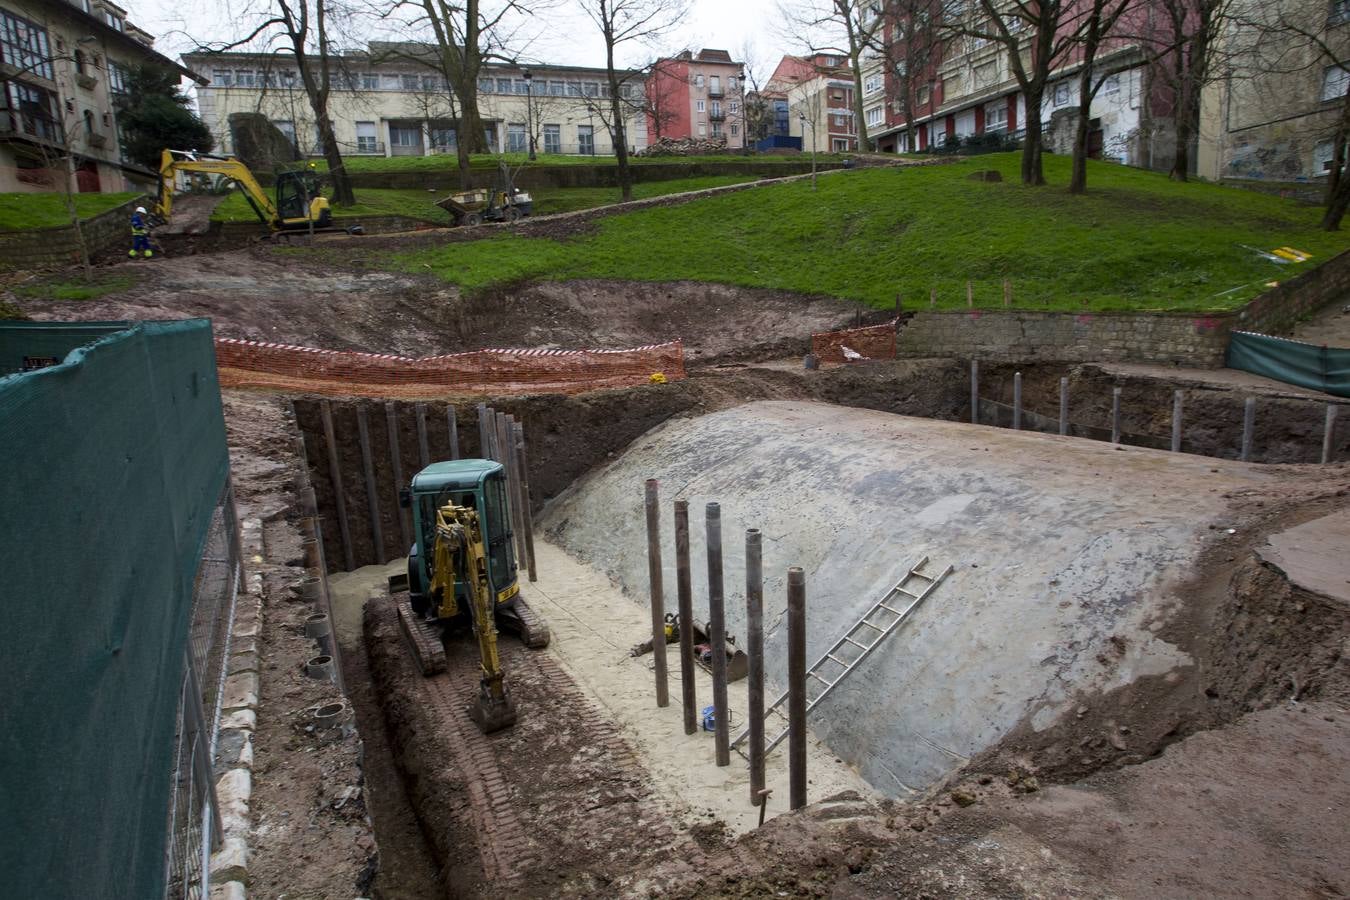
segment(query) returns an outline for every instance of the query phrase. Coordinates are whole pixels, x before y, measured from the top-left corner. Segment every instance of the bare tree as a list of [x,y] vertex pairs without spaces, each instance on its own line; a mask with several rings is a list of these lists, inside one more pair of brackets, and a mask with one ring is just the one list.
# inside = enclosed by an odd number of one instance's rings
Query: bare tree
[[887,0],[884,10],[885,25],[873,39],[893,86],[891,94],[896,99],[910,139],[910,150],[915,149],[913,138],[919,90],[936,79],[936,66],[941,60],[940,26],[942,21],[942,8],[940,0]]
[[1228,15],[1229,0],[1154,0],[1148,11],[1132,29],[1148,50],[1150,75],[1154,83],[1164,86],[1174,99],[1173,107],[1175,151],[1169,177],[1182,183],[1189,178],[1191,144],[1197,133],[1200,98],[1205,85],[1220,74],[1221,68],[1215,61],[1221,45],[1218,39]]
[[1320,225],[1325,230],[1338,231],[1350,204],[1350,174],[1347,170],[1347,145],[1350,141],[1350,34],[1345,33],[1343,16],[1320,0],[1290,0],[1277,4],[1235,2],[1227,9],[1225,60],[1229,77],[1247,82],[1249,98],[1257,96],[1252,87],[1270,84],[1270,94],[1264,102],[1282,110],[1288,109],[1290,75],[1319,85],[1321,102],[1327,114],[1311,117],[1310,137],[1329,139],[1331,147],[1324,198],[1326,208]]
[[410,17],[408,24],[418,33],[432,37],[432,44],[408,44],[391,50],[389,55],[407,58],[435,71],[445,79],[457,102],[459,115],[456,125],[457,159],[463,188],[471,187],[471,155],[488,151],[485,131],[479,107],[478,84],[484,65],[490,62],[514,63],[533,38],[528,32],[535,13],[551,5],[549,0],[414,0],[390,0],[382,14],[388,18]]
[[753,142],[767,137],[774,113],[762,95],[762,88],[766,81],[762,64],[752,43],[748,41],[743,44],[739,54],[743,67],[740,80],[734,95],[739,103],[743,145],[745,152],[749,152]]
[[1081,42],[1081,67],[1079,73],[1079,103],[1072,159],[1072,170],[1069,192],[1076,194],[1085,193],[1087,184],[1087,162],[1091,104],[1104,82],[1105,77],[1096,77],[1096,58],[1099,49],[1112,32],[1117,22],[1135,0],[1090,0],[1090,6],[1079,31]]
[[630,167],[621,88],[632,76],[630,70],[627,76],[616,66],[616,50],[633,43],[654,43],[678,25],[688,11],[687,0],[577,0],[579,6],[598,28],[605,43],[606,55],[606,82],[609,90],[607,123],[618,162],[618,177],[623,201],[632,200],[632,177]]
[[862,68],[867,52],[878,45],[885,19],[882,2],[860,2],[856,0],[781,0],[778,9],[785,36],[797,43],[808,47],[812,56],[822,53],[846,58],[849,62],[853,81],[853,108],[860,151],[867,152],[872,149],[864,114]]
[[962,0],[948,0],[944,16],[943,41],[955,41],[959,39],[993,41],[1001,45],[1024,98],[1026,114],[1021,170],[1021,182],[1026,185],[1044,185],[1041,106],[1050,75],[1063,61],[1071,47],[1077,42],[1080,16],[1075,12],[1073,0],[980,0],[972,5]]
[[645,86],[643,102],[644,111],[656,140],[660,140],[668,127],[678,121],[686,104],[683,94],[674,88],[681,76],[676,75],[677,60],[667,57],[656,60],[648,67],[645,76]]
[[259,0],[243,14],[244,21],[253,23],[247,35],[232,42],[201,45],[197,50],[208,53],[228,51],[251,46],[260,40],[269,46],[280,45],[280,51],[293,59],[312,112],[332,184],[334,205],[353,206],[355,199],[350,176],[345,167],[328,108],[331,93],[336,85],[342,57],[336,46],[342,40],[343,24],[350,21],[351,11],[338,0]]

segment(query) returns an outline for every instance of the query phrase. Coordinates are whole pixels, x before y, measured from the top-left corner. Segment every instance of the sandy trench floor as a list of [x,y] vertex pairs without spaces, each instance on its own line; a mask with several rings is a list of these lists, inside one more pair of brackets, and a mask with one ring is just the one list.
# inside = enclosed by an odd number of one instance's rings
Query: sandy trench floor
[[[670,706],[656,707],[652,656],[632,657],[629,649],[650,634],[649,612],[622,592],[604,575],[579,562],[554,545],[537,540],[535,547],[540,580],[530,584],[521,570],[522,592],[553,630],[549,651],[591,699],[604,708],[632,743],[674,818],[677,830],[720,820],[731,835],[742,835],[758,826],[759,810],[749,803],[749,774],[747,760],[733,751],[729,767],[716,767],[712,732],[684,733],[677,653],[670,652]],[[339,639],[346,643],[361,640],[361,611],[367,597],[381,589],[388,575],[402,571],[402,560],[330,576],[329,582]],[[837,759],[829,749],[813,737],[808,741],[808,800],[813,802],[849,789],[868,797],[874,794],[858,773]],[[766,760],[766,785],[772,792],[765,820],[788,811],[788,777],[785,747],[779,746]],[[733,738],[744,725],[748,702],[746,680],[728,686]],[[711,704],[711,676],[696,667],[696,695],[698,708]],[[786,725],[786,720],[774,714],[765,728],[770,736]],[[766,704],[776,695],[768,688]]]

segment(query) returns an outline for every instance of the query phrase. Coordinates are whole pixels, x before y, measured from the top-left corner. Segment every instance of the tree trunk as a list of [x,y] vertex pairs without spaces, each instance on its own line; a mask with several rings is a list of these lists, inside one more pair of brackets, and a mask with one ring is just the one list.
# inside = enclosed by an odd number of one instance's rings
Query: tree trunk
[[1343,172],[1337,182],[1336,190],[1329,202],[1320,224],[1321,229],[1328,231],[1339,231],[1342,220],[1350,206],[1350,179]]
[[355,206],[354,191],[350,175],[345,168],[338,143],[336,139],[331,120],[325,111],[317,113],[321,140],[325,159],[328,165],[329,175],[333,190],[333,203],[338,206]]
[[872,144],[868,132],[864,112],[862,74],[860,68],[860,53],[855,53],[852,58],[853,70],[854,92],[853,112],[855,116],[858,139],[858,151],[862,153],[872,152]]
[[1085,57],[1079,79],[1079,105],[1072,159],[1072,170],[1069,193],[1074,194],[1086,193],[1087,173],[1088,143],[1090,132],[1090,112],[1093,95],[1092,87],[1093,77],[1093,58],[1095,54],[1095,41],[1090,40],[1085,48]]
[[612,31],[604,34],[606,45],[607,79],[610,89],[610,103],[612,123],[610,127],[611,138],[617,161],[618,179],[621,192],[621,201],[626,202],[632,200],[632,180],[624,124],[620,106],[620,91],[614,63],[614,41]]
[[1024,91],[1025,105],[1025,128],[1024,145],[1021,163],[1021,177],[1023,185],[1040,186],[1045,184],[1042,161],[1042,146],[1043,140],[1041,116],[1043,87],[1030,91]]

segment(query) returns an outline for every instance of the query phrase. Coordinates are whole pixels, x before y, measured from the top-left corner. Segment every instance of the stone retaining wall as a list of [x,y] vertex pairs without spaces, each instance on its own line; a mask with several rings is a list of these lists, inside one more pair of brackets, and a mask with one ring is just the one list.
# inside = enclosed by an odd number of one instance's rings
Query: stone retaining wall
[[[80,266],[79,244],[73,227],[67,225],[21,231],[0,232],[0,269],[19,269],[30,270]],[[82,227],[91,260],[116,252],[124,256],[130,248],[130,217],[136,206],[148,204],[148,197],[141,196],[82,222]]]

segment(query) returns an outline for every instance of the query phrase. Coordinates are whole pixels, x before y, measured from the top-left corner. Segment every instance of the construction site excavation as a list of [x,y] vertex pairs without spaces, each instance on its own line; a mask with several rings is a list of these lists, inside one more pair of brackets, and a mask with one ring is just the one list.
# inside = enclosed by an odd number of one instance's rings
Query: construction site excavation
[[[52,610],[16,605],[9,630],[32,638],[10,663],[22,703],[0,717],[46,784],[98,782],[93,768],[67,775],[69,742],[106,743],[109,779],[136,785],[144,767],[174,768],[164,796],[117,828],[130,788],[82,810],[100,832],[153,832],[170,850],[123,883],[159,885],[165,895],[220,898],[887,897],[1336,897],[1350,895],[1350,456],[1344,330],[1350,254],[1332,255],[1224,310],[1094,308],[1018,300],[1019,282],[1001,276],[980,308],[971,285],[880,302],[708,279],[523,278],[474,287],[445,276],[536,239],[575,254],[625,214],[526,216],[526,194],[485,195],[502,224],[384,235],[335,233],[233,247],[170,241],[168,259],[100,264],[112,287],[78,303],[7,280],[0,299],[17,317],[0,323],[1,507],[106,510],[98,546],[70,544],[75,524],[9,520],[8,554],[27,597],[58,576],[90,589],[88,629],[52,638]],[[28,831],[58,814],[47,793],[15,783]],[[889,178],[964,163],[863,160]],[[19,728],[81,702],[80,727]],[[661,200],[654,221],[685,204],[729,202],[727,194]],[[852,164],[818,178],[821,195],[859,175]],[[817,190],[809,177],[734,193]],[[959,190],[986,191],[995,182],[960,170]],[[71,653],[69,672],[40,664],[42,653]]]

